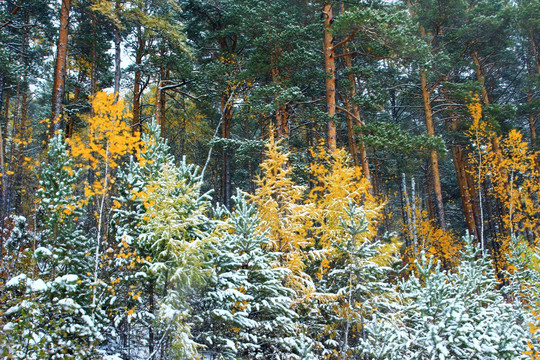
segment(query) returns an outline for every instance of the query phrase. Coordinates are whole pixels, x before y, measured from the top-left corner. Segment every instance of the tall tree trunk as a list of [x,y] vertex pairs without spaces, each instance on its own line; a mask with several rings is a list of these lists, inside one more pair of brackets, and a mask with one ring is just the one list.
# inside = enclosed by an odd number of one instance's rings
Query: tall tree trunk
[[461,148],[455,144],[451,145],[454,166],[456,172],[462,205],[469,234],[473,235],[475,238],[479,239],[479,233],[475,218],[475,212],[473,204],[474,202],[471,192],[471,187],[468,180],[466,172],[468,167]]
[[[431,150],[430,155],[431,169],[434,193],[435,193],[435,201],[439,224],[443,230],[446,230],[446,225],[444,207],[442,196],[442,190],[439,170],[438,157],[436,150]],[[423,102],[426,125],[428,134],[431,139],[435,136],[432,114],[430,92],[428,88],[425,71],[422,69],[420,72]]]
[[136,68],[135,72],[134,85],[134,93],[133,106],[132,129],[134,133],[141,130],[142,126],[140,122],[140,102],[142,94],[142,85],[141,87],[142,75],[141,67],[146,43],[144,37],[143,31],[141,26],[138,26],[137,35],[137,45],[135,63]]
[[324,33],[323,48],[325,63],[325,69],[326,77],[325,82],[327,109],[329,118],[327,134],[329,151],[332,153],[336,151],[337,147],[337,134],[336,125],[334,119],[336,111],[336,89],[335,66],[335,61],[333,44],[332,27],[333,18],[332,9],[332,5],[329,3],[324,4],[322,13],[325,19],[324,26]]
[[[354,132],[354,125],[361,127],[364,123],[361,118],[359,106],[354,102],[354,98],[356,95],[356,83],[354,74],[352,72],[352,58],[348,46],[344,43],[344,49],[345,55],[344,59],[348,70],[348,77],[350,89],[349,92],[349,96],[350,110],[353,116],[352,119],[349,115],[347,118],[347,123],[349,142],[352,142],[354,146],[350,146],[351,154],[353,154],[353,160],[356,166],[359,166],[360,161],[364,175],[372,186],[372,182],[367,153],[364,142],[360,142],[356,147],[356,136]],[[373,192],[373,185],[369,190]],[[358,157],[358,153],[359,151],[360,159]]]
[[163,137],[165,136],[165,126],[164,122],[165,118],[165,105],[166,99],[165,92],[161,89],[165,80],[166,76],[166,71],[165,67],[163,63],[163,59],[165,58],[165,53],[163,48],[161,54],[161,61],[158,80],[156,88],[156,92],[155,115],[156,123],[160,125],[160,136]]
[[[114,38],[115,50],[115,74],[114,89],[114,93],[118,96],[120,90],[121,74],[121,38],[120,29],[118,23],[115,26]],[[119,13],[120,11],[120,1],[116,0],[115,7],[116,12]]]
[[534,34],[533,35],[532,31],[529,37],[531,44],[533,52],[533,56],[535,61],[537,72],[537,74],[540,74],[540,59],[538,53],[537,47]]
[[[231,209],[232,186],[231,181],[231,158],[227,145],[224,145],[222,155],[223,164],[222,175],[222,190],[223,204],[229,209]],[[223,101],[223,99],[221,103],[222,115],[222,139],[230,139],[230,134],[232,119],[232,107],[229,101]]]
[[[442,190],[439,170],[438,157],[436,150],[431,150],[430,155],[432,179],[433,187],[435,195],[435,201],[439,224],[443,230],[446,230],[446,224],[443,200],[442,197]],[[433,121],[433,115],[431,105],[431,92],[428,87],[426,74],[425,70],[421,67],[420,72],[422,95],[426,126],[429,137],[432,138],[435,136]],[[425,38],[425,28],[420,24],[420,29],[422,38]]]
[[52,137],[56,131],[63,129],[62,118],[62,106],[64,94],[66,69],[67,52],[69,25],[70,0],[62,0],[60,15],[60,20],[59,35],[57,45],[57,50],[55,63],[53,89],[52,100],[52,108],[50,128],[48,136]]
[[[290,134],[289,122],[287,110],[285,105],[280,103],[278,99],[280,94],[279,92],[275,94],[276,108],[276,129],[277,139],[288,138]],[[273,54],[270,58],[270,64],[271,68],[272,80],[275,84],[279,86],[281,79],[280,72],[278,66],[279,56],[282,50],[278,48]]]
[[[96,47],[97,37],[97,29],[96,18],[94,14],[92,14],[91,17],[92,36],[91,43],[91,62],[90,85],[90,95],[93,96],[97,93],[97,51]],[[93,116],[93,107],[91,110]]]

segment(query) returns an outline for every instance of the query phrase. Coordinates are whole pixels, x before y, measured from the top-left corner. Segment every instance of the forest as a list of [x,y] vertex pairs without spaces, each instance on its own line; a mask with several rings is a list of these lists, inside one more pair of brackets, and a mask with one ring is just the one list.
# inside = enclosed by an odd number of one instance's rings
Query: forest
[[538,138],[540,105],[540,0],[2,0],[0,12],[0,359],[52,359],[151,360],[209,359],[332,360],[540,360],[540,142]]

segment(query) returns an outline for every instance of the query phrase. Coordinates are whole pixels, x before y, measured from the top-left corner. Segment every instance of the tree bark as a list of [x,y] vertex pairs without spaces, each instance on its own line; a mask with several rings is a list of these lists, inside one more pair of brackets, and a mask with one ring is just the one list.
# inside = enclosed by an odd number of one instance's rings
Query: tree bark
[[[160,126],[160,136],[163,138],[165,135],[165,122],[164,124],[165,116],[165,112],[166,100],[165,91],[161,89],[166,77],[166,71],[165,67],[162,62],[160,66],[159,76],[156,89],[156,101],[155,108],[156,106],[155,117],[156,121]],[[161,60],[165,59],[165,54],[162,48],[161,55]]]
[[333,37],[331,32],[333,19],[332,10],[332,5],[329,3],[324,4],[322,12],[325,19],[324,26],[324,33],[323,48],[325,63],[325,69],[326,77],[325,82],[327,109],[329,118],[327,134],[328,140],[328,146],[330,153],[336,152],[337,146],[337,133],[335,121],[334,119],[336,111],[336,87],[335,66],[335,62],[333,42]]
[[[97,93],[97,52],[96,48],[97,34],[97,27],[95,15],[91,13],[92,40],[91,38],[91,62],[90,85],[90,95],[93,96]],[[92,116],[94,115],[93,107],[91,110]]]
[[140,102],[142,94],[142,85],[141,87],[142,75],[141,66],[146,44],[143,35],[144,37],[143,31],[141,26],[138,26],[137,37],[137,45],[135,63],[136,66],[134,82],[134,91],[133,108],[132,129],[134,133],[141,130],[142,126],[140,122]]
[[[443,200],[442,197],[442,190],[439,170],[438,157],[436,150],[431,150],[430,155],[431,169],[434,193],[435,193],[435,201],[438,218],[438,222],[441,227],[441,229],[446,230],[446,224]],[[424,111],[427,131],[430,138],[435,136],[433,121],[433,115],[431,105],[431,92],[428,87],[426,72],[422,67],[420,70],[421,86]],[[421,38],[425,38],[425,28],[420,24]]]
[[51,121],[48,136],[52,137],[56,131],[63,129],[62,118],[62,106],[64,94],[65,84],[66,67],[69,23],[70,0],[62,0],[60,15],[60,19],[59,36],[57,44],[57,50],[55,64],[53,88]]
[[[285,105],[280,103],[278,99],[280,93],[275,93],[276,109],[276,129],[277,139],[288,138],[290,134],[289,122],[287,110]],[[273,54],[270,58],[271,73],[272,77],[272,81],[277,85],[281,82],[281,78],[280,73],[278,66],[279,55],[282,51],[278,48]]]
[[[361,141],[357,148],[356,140],[356,136],[354,132],[354,125],[359,126],[364,126],[364,122],[362,121],[359,108],[354,101],[354,97],[356,96],[356,86],[355,77],[351,70],[352,70],[352,58],[348,47],[345,43],[344,47],[345,57],[344,57],[346,65],[349,71],[348,73],[349,87],[350,85],[349,95],[350,109],[352,113],[353,117],[347,116],[347,123],[349,142],[350,144],[352,142],[353,146],[350,145],[350,149],[355,166],[359,166],[359,159],[360,161],[364,175],[371,185],[370,192],[374,191],[373,190],[371,175],[369,167],[369,163],[364,143]],[[358,151],[360,155],[360,160],[358,157]]]
[[[222,152],[222,163],[223,167],[222,172],[222,190],[223,204],[229,209],[231,209],[232,186],[231,181],[231,157],[228,148],[224,144]],[[222,116],[222,139],[230,139],[230,134],[232,119],[232,109],[231,105],[228,100],[226,101],[222,100],[221,104]]]
[[[435,201],[439,224],[443,230],[446,230],[446,225],[444,207],[442,196],[442,190],[439,170],[438,157],[436,150],[431,150],[430,153],[431,170],[433,183],[433,187],[435,195]],[[420,72],[422,92],[423,104],[427,131],[430,138],[433,138],[435,135],[432,114],[430,92],[428,88],[425,70],[421,69]]]
[[[114,89],[114,93],[118,96],[120,90],[121,74],[121,37],[119,25],[117,24],[115,27],[114,39],[115,49],[115,76]],[[115,8],[118,14],[120,10],[120,2],[121,1],[117,0],[115,4]]]
[[469,234],[473,235],[475,238],[479,239],[479,234],[475,218],[475,211],[473,205],[473,198],[471,192],[471,188],[467,176],[467,166],[465,158],[461,148],[456,144],[452,144],[451,149],[453,158],[453,162],[456,172],[462,205]]

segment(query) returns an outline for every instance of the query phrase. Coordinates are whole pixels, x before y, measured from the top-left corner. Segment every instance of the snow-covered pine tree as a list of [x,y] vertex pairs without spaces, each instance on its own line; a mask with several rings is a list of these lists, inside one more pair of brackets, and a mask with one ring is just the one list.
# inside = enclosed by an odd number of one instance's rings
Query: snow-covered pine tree
[[75,192],[75,185],[78,179],[78,171],[74,170],[73,163],[61,133],[50,140],[47,162],[40,175],[40,187],[37,194],[40,200],[36,224],[40,232],[36,239],[36,248],[31,252],[35,261],[23,272],[6,283],[6,288],[12,292],[11,306],[4,314],[8,323],[3,327],[6,335],[2,353],[16,359],[55,359],[78,358],[91,359],[99,356],[97,349],[98,345],[103,339],[104,317],[98,308],[92,308],[92,248],[90,242],[81,229],[78,219],[82,214],[83,201]]
[[377,317],[366,326],[369,335],[365,341],[365,352],[371,359],[398,360],[417,360],[430,359],[511,360],[526,359],[525,351],[528,337],[528,326],[525,313],[506,301],[498,287],[498,283],[491,263],[473,243],[472,237],[464,237],[464,254],[460,265],[455,272],[444,271],[439,264],[435,265],[424,257],[421,262],[417,263],[417,272],[413,273],[410,278],[399,285],[402,297],[401,301],[391,305],[397,309],[393,311],[380,312]]
[[350,201],[344,210],[345,218],[341,219],[340,227],[344,234],[344,238],[331,240],[332,252],[328,260],[328,273],[322,276],[317,288],[321,293],[333,295],[332,301],[321,302],[318,308],[326,321],[322,325],[320,340],[324,347],[323,355],[332,358],[354,358],[362,352],[362,340],[365,336],[365,324],[372,316],[384,297],[393,295],[393,289],[388,280],[388,275],[391,269],[388,265],[392,262],[393,256],[392,252],[386,253],[386,245],[375,239],[370,234],[369,225],[362,207]]
[[204,243],[214,224],[205,214],[209,206],[210,195],[200,193],[200,180],[197,168],[182,161],[177,166],[169,151],[169,147],[160,136],[159,126],[153,123],[148,134],[142,136],[142,147],[135,158],[121,168],[117,177],[118,196],[114,197],[113,224],[112,228],[116,241],[113,258],[116,271],[111,282],[115,294],[110,298],[119,336],[116,345],[125,354],[168,355],[175,353],[189,358],[196,352],[195,345],[190,336],[189,324],[186,320],[190,311],[186,298],[192,294],[197,284],[206,274],[204,259]]
[[200,321],[197,327],[197,340],[207,347],[204,352],[213,358],[228,359],[295,359],[306,358],[307,354],[301,354],[307,339],[298,335],[295,323],[297,316],[290,308],[295,292],[283,284],[292,270],[277,265],[279,253],[269,247],[270,240],[266,233],[261,233],[260,226],[261,221],[254,205],[247,203],[244,195],[239,190],[233,199],[236,205],[234,212],[230,213],[225,208],[226,227],[215,240],[211,261],[214,269],[214,274],[201,300]]
[[540,322],[540,249],[535,243],[531,244],[522,237],[513,236],[510,245],[510,252],[508,260],[508,269],[505,274],[508,284],[502,288],[505,295],[512,302],[514,306],[522,309],[528,317],[530,336],[526,353],[532,359],[536,360],[540,359],[540,338],[539,336]]

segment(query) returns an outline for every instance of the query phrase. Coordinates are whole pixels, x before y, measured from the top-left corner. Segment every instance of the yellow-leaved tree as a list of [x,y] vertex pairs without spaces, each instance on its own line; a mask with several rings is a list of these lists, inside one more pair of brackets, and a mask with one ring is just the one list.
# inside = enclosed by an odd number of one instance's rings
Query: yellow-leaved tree
[[[481,107],[476,96],[468,106],[473,119],[473,123],[467,133],[472,143],[474,156],[470,158],[473,168],[473,174],[478,187],[479,200],[481,213],[479,218],[484,221],[483,207],[494,207],[498,216],[497,222],[491,225],[498,229],[494,239],[494,249],[495,259],[500,268],[507,268],[506,259],[509,255],[512,236],[523,236],[531,244],[536,243],[540,238],[540,228],[537,221],[540,216],[540,175],[536,162],[539,154],[531,150],[519,131],[513,128],[506,136],[499,136],[488,121],[483,121],[481,117]],[[483,223],[480,242],[484,245],[483,232]]]
[[318,292],[314,294],[309,305],[311,313],[317,313],[327,320],[320,328],[314,331],[314,336],[322,342],[332,343],[332,354],[328,354],[326,358],[349,358],[359,351],[360,345],[358,340],[362,338],[365,330],[366,319],[370,319],[381,296],[392,293],[387,278],[390,264],[394,261],[401,245],[396,239],[380,240],[377,235],[377,223],[381,219],[383,204],[370,192],[370,184],[363,174],[361,168],[354,166],[348,154],[341,148],[329,154],[322,145],[312,150],[313,161],[311,165],[311,175],[315,184],[307,199],[313,206],[313,225],[310,230],[314,239],[314,248],[309,254],[320,252],[320,260],[315,256],[311,257],[319,265],[316,275]]
[[315,184],[309,194],[309,200],[314,208],[313,214],[314,226],[311,230],[317,246],[324,251],[318,278],[328,269],[328,257],[335,249],[335,245],[347,238],[346,230],[342,225],[342,221],[347,218],[347,210],[351,202],[363,208],[362,215],[368,224],[369,236],[372,240],[375,236],[377,223],[380,219],[382,206],[370,191],[370,183],[363,175],[360,167],[352,166],[350,157],[343,149],[339,149],[329,155],[324,146],[321,145],[311,150],[313,160],[309,169]]
[[106,231],[104,231],[106,203],[109,199],[111,186],[114,181],[113,172],[129,154],[133,153],[140,148],[140,141],[139,134],[134,134],[129,125],[130,115],[122,99],[117,99],[115,95],[104,92],[98,92],[92,100],[93,114],[86,119],[87,126],[81,134],[75,134],[67,141],[71,149],[71,154],[78,161],[78,166],[88,171],[87,179],[84,183],[84,189],[86,204],[94,213],[97,226],[95,252],[95,261],[93,303],[95,305],[96,286],[98,285],[98,274],[101,242]]
[[[434,219],[430,219],[427,211],[421,209],[418,206],[414,209],[415,213],[415,221],[414,226],[403,225],[403,231],[406,236],[411,239],[415,239],[415,243],[410,245],[406,252],[408,262],[412,264],[417,260],[421,259],[423,252],[428,258],[433,257],[435,262],[439,261],[445,269],[456,267],[462,245],[455,233],[449,230],[444,230],[439,227]],[[406,211],[414,211],[411,209],[406,209]],[[418,201],[417,198],[412,201]]]
[[298,296],[307,293],[314,288],[311,279],[304,271],[306,264],[306,248],[314,243],[306,230],[310,228],[312,215],[314,208],[312,204],[304,204],[305,187],[295,184],[291,178],[292,168],[288,165],[289,155],[283,152],[281,147],[272,136],[266,147],[266,159],[261,165],[261,175],[256,177],[257,190],[250,200],[258,206],[261,221],[261,225],[264,229],[268,229],[270,241],[269,246],[272,250],[280,253],[279,258],[279,264],[291,270],[291,274],[288,278],[288,285],[297,291]]

